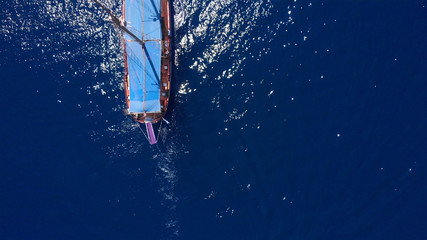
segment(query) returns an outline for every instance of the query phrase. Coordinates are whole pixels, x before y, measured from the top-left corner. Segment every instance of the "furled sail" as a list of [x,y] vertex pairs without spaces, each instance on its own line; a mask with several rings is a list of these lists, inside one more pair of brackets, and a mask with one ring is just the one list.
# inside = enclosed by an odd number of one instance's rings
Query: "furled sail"
[[127,54],[129,85],[129,112],[134,113],[152,113],[161,111],[160,102],[160,85],[161,63],[161,40],[162,38],[160,10],[160,0],[124,0],[125,10],[124,16],[126,24],[126,28],[145,42],[144,46],[134,39],[129,34],[125,33],[125,50]]

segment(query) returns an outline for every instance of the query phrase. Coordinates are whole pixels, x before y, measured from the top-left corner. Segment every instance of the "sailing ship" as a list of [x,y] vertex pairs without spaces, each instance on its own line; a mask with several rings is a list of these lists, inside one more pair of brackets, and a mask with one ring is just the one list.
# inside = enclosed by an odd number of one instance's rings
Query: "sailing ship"
[[154,132],[153,124],[162,121],[168,107],[170,91],[171,69],[171,28],[169,0],[123,0],[122,7],[122,18],[118,17],[109,9],[98,0],[92,0],[108,13],[111,18],[113,23],[123,32],[123,43],[125,67],[124,85],[127,108],[126,112],[139,123],[145,124],[147,134],[146,136],[151,144],[157,144],[157,139]]

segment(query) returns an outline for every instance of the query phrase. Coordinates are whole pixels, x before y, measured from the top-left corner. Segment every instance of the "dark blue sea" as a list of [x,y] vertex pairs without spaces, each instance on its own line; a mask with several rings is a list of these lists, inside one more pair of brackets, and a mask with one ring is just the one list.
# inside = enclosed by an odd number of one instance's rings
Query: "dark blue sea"
[[[110,22],[107,15],[90,1],[51,0],[45,1],[3,0],[0,12],[0,102],[0,240],[77,240],[196,239],[310,239],[427,240],[427,0],[352,1],[252,0],[172,0],[174,23],[173,39],[174,55],[171,101],[166,118],[170,123],[161,126],[159,145],[150,146],[136,123],[123,113],[125,102],[122,82],[124,70],[120,33]],[[103,0],[105,4],[120,16],[121,0]]]

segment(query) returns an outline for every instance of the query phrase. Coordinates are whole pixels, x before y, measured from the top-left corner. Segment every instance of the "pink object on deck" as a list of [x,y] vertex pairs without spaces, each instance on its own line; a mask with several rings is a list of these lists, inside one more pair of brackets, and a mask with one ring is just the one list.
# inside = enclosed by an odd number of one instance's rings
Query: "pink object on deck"
[[149,139],[151,145],[152,144],[156,144],[157,142],[156,138],[155,137],[154,130],[151,122],[147,122],[145,123]]

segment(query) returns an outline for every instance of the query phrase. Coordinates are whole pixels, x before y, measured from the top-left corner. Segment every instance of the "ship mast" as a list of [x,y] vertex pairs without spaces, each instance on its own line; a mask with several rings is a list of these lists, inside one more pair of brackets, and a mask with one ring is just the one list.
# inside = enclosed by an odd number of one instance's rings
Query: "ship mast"
[[113,12],[97,0],[93,0],[96,4],[100,6],[112,19],[112,22],[120,29],[128,34],[136,41],[141,44],[142,47],[145,47],[145,41],[139,38],[133,33],[125,27],[124,23],[116,16],[112,13]]

